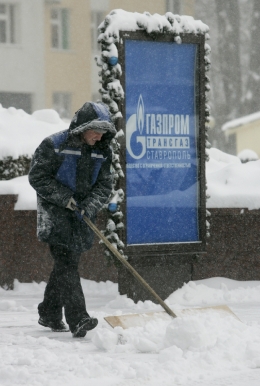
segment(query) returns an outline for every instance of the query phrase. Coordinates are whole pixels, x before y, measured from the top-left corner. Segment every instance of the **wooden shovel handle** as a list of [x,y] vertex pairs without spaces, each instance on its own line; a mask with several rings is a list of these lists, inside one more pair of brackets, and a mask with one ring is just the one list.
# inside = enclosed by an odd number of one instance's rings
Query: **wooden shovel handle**
[[104,243],[117,259],[124,265],[141,284],[156,298],[158,302],[164,309],[169,315],[175,318],[177,316],[167,305],[159,296],[149,285],[138,273],[118,251],[107,239],[98,229],[87,216],[83,215],[83,219],[87,224]]

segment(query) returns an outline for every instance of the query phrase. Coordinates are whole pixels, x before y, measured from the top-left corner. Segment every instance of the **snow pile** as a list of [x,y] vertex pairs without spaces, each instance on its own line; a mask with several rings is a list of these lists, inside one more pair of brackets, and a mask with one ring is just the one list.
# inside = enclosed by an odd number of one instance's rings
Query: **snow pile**
[[4,195],[11,194],[18,195],[18,199],[15,205],[15,210],[36,210],[37,206],[37,200],[35,190],[31,186],[28,181],[28,176],[22,176],[9,180],[4,180],[0,181],[0,194]]
[[[32,115],[28,114],[20,109],[18,110],[13,107],[7,109],[0,106],[0,159],[10,156],[16,159],[22,155],[32,156],[35,150],[44,138],[57,132],[64,130],[68,128],[68,124],[61,120],[57,112],[51,109],[47,109],[35,111]],[[29,185],[27,175],[9,180],[0,181],[0,194],[13,194],[18,195],[18,200],[15,206],[15,210],[35,210],[37,206],[36,201],[36,195],[34,189]]]
[[236,282],[230,279],[220,278],[215,278],[213,279],[208,279],[195,282],[190,282],[186,284],[180,289],[176,290],[173,294],[168,297],[167,303],[179,307],[178,305],[182,305],[186,307],[191,306],[197,306],[201,304],[204,306],[224,304],[228,302],[240,303],[247,302],[258,302],[260,291],[260,286],[255,281],[249,282]]
[[[100,350],[112,356],[125,353],[131,356],[139,353],[156,355],[150,364],[146,359],[145,366],[135,363],[127,373],[127,377],[138,380],[144,379],[149,380],[159,377],[164,380],[165,384],[184,384],[190,380],[197,380],[218,377],[218,373],[260,368],[260,328],[259,324],[246,325],[234,317],[209,310],[203,313],[200,312],[190,315],[167,320],[161,319],[156,319],[147,323],[144,327],[131,328],[124,330],[118,327],[113,330],[105,325],[98,327],[92,338],[92,343]],[[226,279],[218,278],[195,283],[190,282],[169,297],[167,303],[172,307],[184,307],[187,303],[191,306],[196,305],[203,306],[204,303],[213,304],[230,301],[238,303],[255,302],[259,301],[260,282],[241,283]],[[147,308],[145,303],[139,302],[139,311],[143,305],[143,313]],[[130,306],[123,301],[120,306]],[[157,375],[153,373],[156,366]],[[107,305],[111,306],[111,302]]]
[[197,34],[201,33],[206,34],[210,28],[199,20],[194,20],[194,18],[190,16],[183,16],[175,15],[168,11],[165,15],[153,14],[152,16],[149,12],[145,12],[142,14],[135,12],[127,12],[121,9],[116,9],[109,13],[99,27],[100,31],[105,30],[99,37],[99,41],[104,40],[109,41],[111,38],[119,40],[119,31],[127,31],[146,30],[148,34],[155,32],[159,33],[168,32],[178,35],[183,32]]
[[118,292],[117,284],[114,283],[110,281],[102,282],[98,283],[90,280],[86,280],[82,279],[82,287],[84,292],[87,296],[92,295],[112,295],[117,296]]
[[[46,286],[46,283],[44,282],[38,283],[34,282],[30,283],[21,283],[16,279],[15,278],[13,285],[13,292],[19,294],[27,295],[29,294],[32,296],[36,296],[36,297],[43,292]],[[0,295],[4,293],[1,291],[4,291],[0,286]]]
[[260,161],[254,161],[241,164],[239,157],[228,155],[217,149],[211,148],[208,152],[211,160],[206,165],[206,173],[208,189],[207,193],[210,197],[207,201],[207,207],[212,208],[247,208],[250,210],[260,208],[260,186],[258,177],[260,172]]
[[[136,305],[128,303],[117,293],[117,285],[111,282],[97,283],[86,280],[82,280],[88,311],[100,320],[96,329],[88,332],[86,338],[75,340],[70,333],[55,333],[38,325],[37,305],[42,299],[45,283],[19,283],[16,279],[13,292],[0,289],[0,325],[2,332],[0,336],[0,372],[1,386],[26,384],[31,386],[46,385],[65,386],[74,384],[78,386],[138,385],[156,386],[160,383],[167,386],[180,385],[216,385],[225,384],[240,386],[247,386],[249,378],[251,386],[259,385],[260,349],[260,306],[259,302],[260,282],[239,282],[223,278],[215,278],[185,284],[182,288],[170,295],[167,302],[173,309],[223,303],[228,304],[240,319],[212,311],[201,312],[173,319],[156,319],[149,321],[144,327],[135,327],[124,330],[118,327],[113,329],[104,321],[103,316],[136,312],[144,312],[148,309],[161,307],[150,302],[140,302]],[[110,308],[115,305],[119,306],[117,310]]]
[[68,128],[68,124],[61,120],[57,112],[50,109],[35,111],[32,115],[28,114],[22,109],[16,109],[13,107],[5,108],[4,109],[0,103],[0,159],[9,156],[13,157],[15,159],[22,155],[32,156],[35,150],[44,138],[56,132],[64,130]]
[[260,159],[259,158],[256,152],[250,149],[244,149],[237,155],[241,162],[245,162],[252,161]]

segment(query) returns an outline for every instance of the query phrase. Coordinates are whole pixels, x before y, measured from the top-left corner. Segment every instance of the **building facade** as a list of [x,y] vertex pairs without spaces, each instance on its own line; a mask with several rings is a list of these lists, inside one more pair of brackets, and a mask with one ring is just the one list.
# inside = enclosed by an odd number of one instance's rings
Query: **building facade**
[[233,143],[234,154],[237,155],[244,150],[253,150],[260,158],[260,112],[257,112],[228,122],[227,122],[222,126],[222,130],[229,141]]
[[87,100],[98,100],[100,87],[98,73],[99,69],[96,65],[94,57],[101,51],[97,40],[99,33],[97,28],[111,10],[120,8],[130,12],[146,12],[163,14],[168,11],[190,15],[194,14],[194,0],[131,0],[76,0],[0,0],[0,54],[2,59],[0,63],[0,103],[7,108],[11,106],[22,109],[29,113],[39,109],[50,108],[57,110],[62,118],[70,119],[75,111]]
[[1,58],[0,65],[0,103],[5,107],[13,106],[21,108],[30,113],[35,108],[45,105],[44,94],[44,53],[43,49],[44,39],[43,1],[19,0],[14,1],[8,0],[0,0],[0,54]]

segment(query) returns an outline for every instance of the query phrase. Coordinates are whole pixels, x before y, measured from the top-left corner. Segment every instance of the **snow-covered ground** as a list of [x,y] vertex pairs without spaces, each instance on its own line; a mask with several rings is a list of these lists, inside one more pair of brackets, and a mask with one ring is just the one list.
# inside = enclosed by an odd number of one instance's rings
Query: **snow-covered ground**
[[111,282],[99,283],[86,280],[82,280],[88,311],[99,319],[99,325],[84,338],[78,339],[72,338],[71,332],[55,333],[37,324],[37,304],[42,300],[45,283],[22,284],[15,280],[14,290],[0,289],[0,386],[26,385],[31,386],[67,386],[147,385],[224,386],[260,386],[260,282],[238,282],[223,278],[215,278],[185,284],[182,288],[176,291],[166,301],[173,309],[222,304],[227,304],[240,320],[228,314],[224,316],[212,311],[167,320],[161,319],[148,322],[145,326],[124,330],[118,327],[113,330],[103,318],[108,315],[118,315],[124,313],[139,313],[161,309],[150,301],[135,303],[131,300],[118,294],[117,285]]

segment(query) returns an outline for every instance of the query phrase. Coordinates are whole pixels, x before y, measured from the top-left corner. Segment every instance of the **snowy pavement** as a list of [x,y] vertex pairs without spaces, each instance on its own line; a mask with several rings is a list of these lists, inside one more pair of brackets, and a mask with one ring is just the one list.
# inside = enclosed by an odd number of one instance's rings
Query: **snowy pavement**
[[173,308],[191,308],[195,306],[204,307],[210,305],[227,304],[240,319],[211,312],[191,315],[170,320],[158,320],[150,322],[145,326],[124,330],[118,327],[114,330],[104,321],[103,316],[161,310],[160,306],[156,305],[149,301],[135,304],[124,296],[118,295],[117,285],[111,282],[101,283],[85,280],[81,280],[89,312],[100,320],[98,327],[82,339],[73,339],[71,333],[54,333],[38,324],[37,305],[42,299],[45,283],[21,284],[17,280],[13,291],[0,290],[0,385],[54,386],[69,385],[81,386],[85,385],[96,386],[158,385],[213,386],[260,386],[260,282],[238,282],[223,278],[215,278],[186,284],[168,298],[167,303]]

